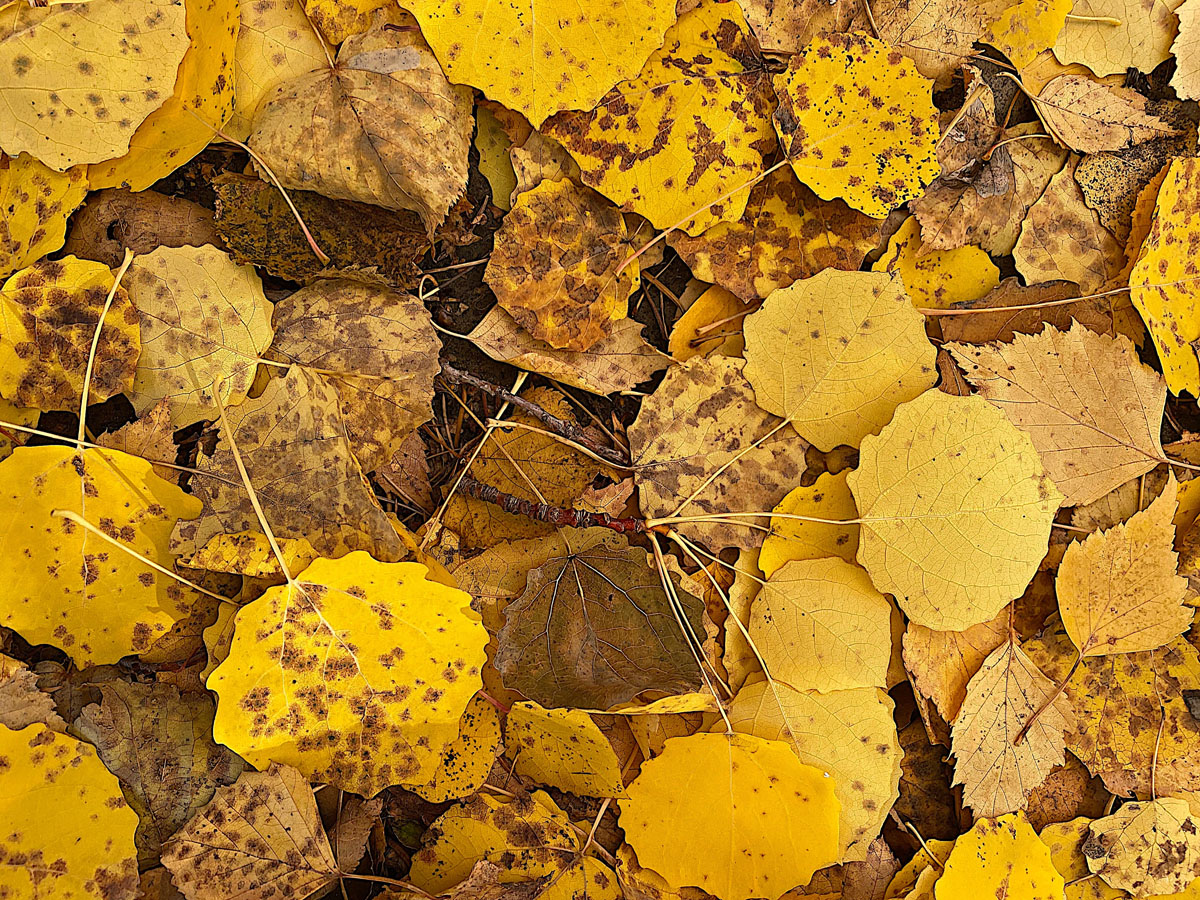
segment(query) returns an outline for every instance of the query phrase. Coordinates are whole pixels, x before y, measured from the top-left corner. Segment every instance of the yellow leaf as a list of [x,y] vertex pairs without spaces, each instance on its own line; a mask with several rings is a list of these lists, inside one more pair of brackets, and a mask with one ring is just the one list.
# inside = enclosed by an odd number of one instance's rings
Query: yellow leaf
[[[177,519],[197,516],[198,501],[154,475],[148,462],[116,451],[92,449],[78,451],[62,446],[19,447],[0,466],[0,482],[8,488],[0,495],[0,520],[9,523],[0,539],[0,554],[8,561],[2,587],[4,601],[0,623],[15,630],[31,643],[51,643],[64,649],[79,666],[110,662],[146,649],[172,625],[182,592],[178,583],[125,552],[124,547],[164,567],[172,565],[166,542]],[[54,510],[70,510],[115,540],[115,545],[66,518],[52,516]]]
[[[1171,56],[1173,40],[1179,27],[1174,13],[1181,4],[1181,0],[1075,0],[1071,13],[1078,18],[1068,19],[1058,35],[1054,48],[1055,55],[1065,63],[1083,63],[1097,75],[1125,74],[1130,67],[1147,73]],[[1110,21],[1087,21],[1088,17],[1106,19]]]
[[217,137],[216,130],[221,128],[232,114],[234,104],[235,48],[239,27],[239,0],[187,0],[186,5],[186,24],[191,40],[179,69],[173,94],[138,127],[131,139],[128,152],[106,161],[89,166],[88,176],[92,189],[126,186],[136,191],[145,189],[187,163]]
[[1032,439],[1052,480],[1065,496],[1064,505],[1081,505],[1095,502],[1115,488],[1153,469],[1164,457],[1158,431],[1167,390],[1160,375],[1140,362],[1133,346],[1124,336],[1111,337],[1095,333],[1075,322],[1066,333],[1049,324],[1037,335],[1014,334],[1011,342],[978,346],[946,344],[979,394],[999,408]]
[[78,163],[95,163],[125,153],[137,126],[170,97],[177,71],[188,47],[183,0],[99,0],[80,5],[62,4],[34,7],[16,2],[0,10],[0,69],[6,76],[0,107],[0,148],[11,157],[25,151],[60,172]]
[[1124,891],[1112,888],[1099,878],[1091,876],[1082,847],[1089,837],[1090,818],[1078,817],[1067,822],[1048,824],[1039,832],[1039,838],[1049,847],[1052,863],[1066,881],[1065,900],[1127,900],[1129,895]]
[[0,869],[0,894],[16,898],[43,898],[55,900],[131,900],[139,895],[137,865],[133,836],[138,821],[136,813],[125,803],[118,781],[105,768],[90,745],[38,724],[17,731],[0,725],[0,758],[4,758],[4,790],[0,798],[0,821],[7,823],[0,838],[0,854],[7,862]]
[[848,562],[854,562],[858,550],[859,528],[857,523],[833,524],[784,518],[793,515],[847,522],[858,518],[858,512],[847,482],[849,469],[836,474],[822,473],[813,485],[794,488],[773,511],[769,533],[763,543],[758,563],[764,574],[770,576],[788,561],[838,556]]
[[903,638],[903,661],[915,690],[932,700],[945,722],[954,722],[965,697],[968,683],[989,655],[1004,642],[1008,634],[1010,614],[1005,608],[995,618],[960,631],[939,631],[912,622],[908,623]]
[[[912,900],[923,897],[932,898],[932,883],[941,873],[955,842],[951,840],[928,839],[917,851],[913,858],[894,876],[888,886],[884,896],[889,900],[893,898],[904,898]],[[920,886],[921,893],[913,894],[918,888],[918,881],[923,882]],[[932,873],[932,880],[924,874],[928,872]]]
[[690,692],[666,697],[644,704],[632,703],[618,706],[604,711],[596,710],[590,712],[602,712],[608,715],[625,715],[629,716],[679,714],[698,712],[718,712],[720,705],[713,694],[701,692]]
[[[963,784],[963,803],[971,807],[977,817],[995,817],[1027,807],[1029,794],[1046,780],[1054,766],[1064,764],[1065,732],[1074,726],[1072,707],[1053,682],[1042,673],[1011,637],[989,655],[967,685],[964,699],[953,727],[951,747],[956,759],[953,784]],[[1019,742],[1015,740],[1036,713],[1037,719]]]
[[728,676],[728,683],[735,692],[751,675],[763,672],[757,655],[746,639],[753,601],[761,591],[764,575],[759,566],[760,551],[756,549],[739,551],[734,571],[734,580],[728,591],[729,603],[728,615],[724,624],[724,653],[721,660]]
[[879,435],[863,440],[859,468],[847,477],[862,519],[858,558],[879,590],[895,595],[900,606],[913,622],[937,629],[960,630],[990,619],[1025,590],[1046,550],[1051,522],[1063,498],[1044,471],[1029,437],[1013,426],[1001,412],[979,397],[952,397],[940,391],[931,391],[899,407],[891,423]]
[[[115,277],[106,265],[69,256],[57,261],[44,260],[11,276],[0,290],[0,394],[20,406],[51,410],[78,410],[92,346]],[[100,402],[130,389],[141,349],[136,310],[124,288],[118,287],[101,326],[90,379],[89,402]]]
[[1132,89],[1108,85],[1084,75],[1066,74],[1053,79],[1038,93],[1034,106],[1050,132],[1067,146],[1080,153],[1093,153],[1122,150],[1149,141],[1177,134],[1179,130],[1161,118],[1146,112],[1147,99]]
[[511,198],[517,186],[517,180],[510,153],[513,143],[495,112],[487,106],[480,104],[475,108],[476,130],[474,145],[480,157],[479,165],[480,171],[490,183],[492,204],[505,211],[511,210]]
[[771,294],[759,311],[745,319],[746,358],[745,375],[754,388],[757,405],[789,420],[799,433],[820,449],[827,451],[840,444],[857,446],[866,435],[875,434],[889,422],[898,404],[918,396],[936,382],[935,350],[926,337],[923,316],[914,309],[898,279],[881,273],[846,272],[830,269]]
[[698,886],[721,900],[744,900],[751,897],[778,898],[793,886],[807,883],[816,870],[837,861],[839,800],[834,794],[833,779],[814,767],[802,764],[784,742],[740,734],[700,734],[668,739],[662,754],[644,763],[637,778],[627,787],[628,799],[620,801],[619,823],[642,865],[660,874],[674,891],[686,885]]
[[330,45],[338,45],[350,38],[363,33],[371,26],[373,11],[388,7],[387,0],[303,0],[305,13],[318,27]]
[[914,63],[884,42],[862,34],[831,34],[818,37],[790,60],[787,70],[773,79],[780,104],[773,119],[783,147],[798,178],[824,199],[842,198],[850,206],[878,219],[919,194],[940,172],[935,152],[938,130],[937,112],[932,101],[932,81],[920,75]]
[[838,801],[838,855],[841,861],[863,860],[898,796],[902,754],[893,718],[893,702],[882,689],[863,688],[825,693],[795,690],[785,684],[760,681],[743,686],[727,712],[734,729],[762,738],[785,743],[805,765],[815,767],[832,777],[834,793]]
[[1006,56],[1018,70],[1025,68],[1043,51],[1053,46],[1073,7],[1073,0],[1017,0],[1004,11],[981,37],[981,41],[994,47]]
[[14,158],[0,157],[0,209],[5,213],[0,219],[0,279],[5,277],[63,246],[68,217],[83,201],[88,189],[86,170],[83,166],[73,167],[64,172],[54,171],[26,153]]
[[770,139],[771,90],[738,4],[705,0],[666,31],[662,43],[635,77],[617,84],[592,112],[563,114],[545,125],[544,131],[569,149],[582,170],[584,181],[624,208],[644,215],[656,228],[665,229],[690,216],[680,227],[693,236],[719,222],[739,220],[747,206],[748,190],[738,190],[726,199],[720,199],[751,181],[763,168],[763,147]]
[[472,698],[460,719],[458,736],[445,748],[433,777],[426,784],[408,786],[410,790],[432,803],[439,803],[454,799],[468,797],[476,793],[486,781],[501,747],[501,729],[498,710],[479,692]]
[[963,246],[948,250],[932,250],[922,245],[921,230],[917,217],[908,217],[892,236],[884,253],[872,266],[873,271],[898,273],[913,305],[920,308],[946,309],[955,304],[978,300],[999,285],[999,271],[985,251],[975,246]]
[[876,590],[864,570],[839,558],[791,561],[775,571],[765,582],[751,609],[749,632],[771,676],[799,690],[829,691],[861,687],[884,687],[891,649],[889,621],[892,608],[886,598]]
[[[282,576],[280,564],[265,534],[252,531],[216,534],[198,551],[180,560],[180,564],[193,568],[260,578]],[[276,541],[290,576],[297,575],[311,564],[318,556],[308,540],[279,537]]]
[[511,708],[505,726],[505,746],[517,773],[539,784],[549,785],[580,796],[599,797],[616,797],[624,794],[621,766],[610,743],[587,713],[576,709],[544,709],[534,702],[520,702]]
[[743,355],[744,341],[741,331],[741,319],[749,310],[736,295],[715,284],[702,293],[675,323],[670,334],[668,350],[677,361],[683,362],[697,355],[709,356],[713,355],[738,357]]
[[1052,864],[1049,849],[1039,840],[1023,813],[1014,813],[995,819],[978,819],[971,830],[957,839],[935,887],[936,900],[955,900],[992,895],[1010,900],[1062,900],[1064,893],[1064,880]]
[[1148,802],[1128,802],[1113,814],[1091,823],[1085,854],[1090,871],[1112,887],[1130,892],[1134,897],[1181,892],[1200,876],[1200,827],[1186,800],[1164,797]]
[[208,687],[219,695],[213,735],[257,767],[273,761],[295,766],[307,775],[368,797],[393,784],[422,785],[434,775],[443,749],[458,737],[460,718],[479,687],[487,632],[469,607],[469,594],[426,580],[428,569],[417,563],[379,563],[361,550],[336,560],[318,559],[293,583],[269,589],[263,596],[239,610],[228,658],[209,675]]
[[271,305],[265,298],[260,279],[251,266],[237,266],[228,255],[210,245],[199,247],[161,248],[135,259],[123,282],[141,318],[142,351],[131,396],[135,408],[140,415],[164,398],[170,403],[173,422],[178,428],[204,418],[216,418],[217,409],[214,391],[217,380],[222,379],[221,401],[226,407],[241,402],[249,391],[257,366],[257,359],[272,341]]

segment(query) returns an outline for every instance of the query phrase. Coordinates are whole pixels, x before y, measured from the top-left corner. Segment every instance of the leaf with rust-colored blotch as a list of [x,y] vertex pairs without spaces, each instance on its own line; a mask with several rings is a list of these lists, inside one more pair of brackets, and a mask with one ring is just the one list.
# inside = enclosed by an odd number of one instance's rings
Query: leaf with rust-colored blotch
[[1182,893],[1200,877],[1200,819],[1194,812],[1185,798],[1164,797],[1145,802],[1129,802],[1112,814],[1091,823],[1082,850],[1090,870],[1112,888],[1128,891],[1134,897]]
[[0,279],[63,246],[68,218],[83,201],[87,192],[86,167],[78,166],[58,173],[27,154],[22,154],[13,159],[0,155],[0,209],[5,213],[0,219]]

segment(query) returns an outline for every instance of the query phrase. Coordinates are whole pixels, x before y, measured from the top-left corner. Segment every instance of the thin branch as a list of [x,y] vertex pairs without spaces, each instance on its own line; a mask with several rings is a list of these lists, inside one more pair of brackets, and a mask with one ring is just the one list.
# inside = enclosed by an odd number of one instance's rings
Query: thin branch
[[638,518],[615,518],[606,513],[566,507],[560,507],[519,498],[464,475],[458,485],[458,493],[498,506],[506,512],[561,527],[582,528],[602,527],[624,534],[644,534],[649,532],[645,520]]

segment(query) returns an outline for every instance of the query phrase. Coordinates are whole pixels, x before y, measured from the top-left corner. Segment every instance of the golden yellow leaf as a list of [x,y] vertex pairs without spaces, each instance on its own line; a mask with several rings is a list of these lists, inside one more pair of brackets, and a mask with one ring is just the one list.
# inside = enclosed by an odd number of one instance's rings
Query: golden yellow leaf
[[16,898],[44,898],[54,900],[132,900],[139,895],[137,863],[133,840],[138,815],[125,803],[118,780],[108,772],[90,745],[39,724],[16,730],[0,725],[0,758],[4,758],[4,790],[0,798],[0,819],[6,823],[0,841],[0,855],[7,863],[0,868],[0,894]]
[[741,331],[741,320],[749,310],[736,295],[722,287],[715,285],[703,292],[675,323],[670,334],[668,350],[677,361],[683,362],[696,355],[741,357],[744,350],[744,340]]
[[618,797],[624,794],[621,767],[612,746],[589,715],[581,709],[544,709],[534,702],[521,702],[511,707],[505,726],[505,745],[516,772],[538,784],[549,785],[580,796],[601,797]]
[[1004,10],[982,35],[981,41],[994,47],[1006,56],[1018,70],[1024,69],[1041,53],[1053,46],[1072,9],[1073,0],[1016,0]]
[[910,897],[923,873],[932,870],[935,878],[939,876],[954,845],[954,840],[943,840],[931,839],[925,841],[924,845],[919,848],[913,858],[897,872],[889,884],[885,894],[888,899]]
[[995,819],[982,818],[976,821],[971,830],[957,839],[934,889],[936,900],[958,900],[982,896],[1004,897],[1008,900],[1063,900],[1065,881],[1052,864],[1049,849],[1040,840],[1023,814],[1018,812]]
[[1052,862],[1058,872],[1066,881],[1065,900],[1127,900],[1129,895],[1123,891],[1112,888],[1099,878],[1091,876],[1082,848],[1089,835],[1091,820],[1085,817],[1077,817],[1069,821],[1045,825],[1039,833],[1039,839],[1049,847]]
[[750,610],[749,631],[772,678],[800,690],[826,691],[884,686],[891,650],[889,621],[892,607],[861,568],[840,558],[799,560],[786,563],[768,578]]
[[1146,112],[1147,99],[1131,89],[1103,84],[1085,75],[1066,74],[1053,79],[1039,93],[1033,105],[1051,133],[1073,150],[1084,154],[1120,150],[1145,142],[1177,134],[1179,130],[1162,119]]
[[813,766],[832,777],[834,793],[839,802],[838,855],[841,861],[863,860],[873,839],[877,836],[898,795],[902,754],[893,718],[893,702],[881,688],[861,688],[823,693],[796,690],[784,684],[756,681],[742,687],[728,710],[729,720],[736,730],[786,744],[806,766]]
[[948,250],[931,250],[923,245],[919,220],[914,216],[908,218],[892,236],[883,254],[872,266],[873,271],[897,273],[913,305],[920,308],[946,309],[954,304],[978,300],[999,285],[999,271],[985,251],[976,246],[963,246]]
[[[979,817],[994,817],[1026,808],[1029,794],[1046,780],[1052,768],[1065,762],[1065,733],[1075,725],[1070,703],[1022,650],[1011,635],[989,655],[967,685],[965,696],[952,729],[952,751],[955,755],[954,784],[963,784],[963,802]],[[1019,742],[1015,741],[1036,713],[1038,717]]]
[[849,469],[836,474],[822,473],[813,485],[794,488],[773,511],[769,533],[763,543],[758,563],[764,574],[770,576],[788,561],[838,556],[847,562],[855,561],[859,540],[859,527],[857,523],[833,524],[792,519],[783,516],[796,515],[835,521],[857,520],[858,512],[847,482]]
[[460,719],[458,736],[444,750],[433,777],[426,784],[408,786],[407,788],[433,804],[471,796],[479,790],[487,779],[501,747],[501,727],[498,710],[481,692],[472,697]]
[[1091,823],[1084,853],[1089,869],[1111,887],[1127,891],[1135,897],[1182,892],[1200,876],[1200,826],[1185,799],[1163,797],[1147,802],[1129,802],[1114,813]]
[[636,77],[618,83],[592,111],[565,113],[546,124],[545,134],[561,142],[578,162],[585,182],[627,210],[641,213],[659,230],[670,227],[691,215],[680,227],[693,236],[719,222],[737,221],[745,210],[749,192],[735,189],[750,182],[763,168],[763,155],[771,137],[769,80],[755,50],[738,4],[705,0],[666,30],[661,47],[651,55]]
[[125,153],[137,126],[170,97],[178,68],[188,46],[183,0],[99,0],[80,5],[60,4],[37,7],[14,3],[0,10],[0,71],[7,73],[0,108],[0,149],[14,157],[25,151],[60,172],[78,163],[95,163]]
[[1076,322],[1066,333],[1049,324],[1038,336],[1014,335],[1012,342],[977,346],[946,344],[979,394],[990,401],[1031,437],[1051,478],[1065,496],[1064,505],[1081,505],[1095,502],[1120,485],[1152,470],[1164,457],[1158,430],[1167,390],[1160,375],[1140,362],[1134,347],[1124,336],[1111,337],[1094,333]]
[[123,282],[141,318],[142,351],[131,396],[135,409],[142,414],[163,398],[170,402],[173,423],[178,427],[217,415],[215,384],[222,379],[220,402],[227,406],[241,402],[249,391],[257,366],[256,360],[272,341],[271,305],[265,298],[260,279],[251,266],[237,266],[228,255],[210,245],[199,247],[161,248],[135,259]]
[[932,82],[919,74],[913,62],[884,42],[862,34],[823,34],[790,59],[788,69],[774,80],[780,104],[773,119],[783,147],[798,178],[824,199],[842,198],[850,206],[878,219],[920,193],[940,172],[935,152],[938,130],[937,112],[932,103]]
[[101,327],[90,377],[89,402],[101,402],[131,388],[141,348],[137,311],[123,287],[118,287],[101,326],[99,322],[115,279],[107,265],[70,256],[57,261],[43,260],[11,276],[0,290],[0,394],[20,406],[51,410],[78,410],[97,327]]
[[387,0],[303,0],[304,12],[316,26],[329,44],[338,45],[350,38],[363,33],[372,25],[372,12],[388,7]]
[[[241,532],[216,534],[198,551],[180,560],[180,564],[192,568],[242,575],[257,578],[282,576],[281,564],[264,533],[252,531]],[[290,576],[296,576],[313,562],[319,555],[305,538],[295,539],[280,537],[275,540]]]
[[[619,705],[604,711],[606,715],[651,716],[700,712],[718,712],[720,705],[714,694],[698,691],[668,696],[645,704],[634,703]],[[591,712],[600,713],[599,709]]]
[[190,42],[175,81],[174,93],[137,128],[131,139],[128,152],[88,167],[88,177],[93,189],[126,186],[136,191],[145,189],[187,163],[217,137],[216,131],[229,119],[234,107],[235,48],[239,27],[239,0],[190,0],[186,4],[186,24]]
[[[1065,63],[1083,63],[1097,75],[1125,74],[1130,67],[1148,73],[1172,54],[1172,43],[1178,27],[1174,13],[1181,4],[1181,0],[1075,0],[1071,12],[1078,18],[1068,19],[1058,35],[1054,48],[1055,55]],[[1091,17],[1110,21],[1087,21]]]
[[863,440],[859,467],[847,477],[862,519],[858,558],[879,590],[893,594],[911,620],[931,628],[961,630],[990,619],[1025,590],[1046,550],[1051,522],[1063,498],[1044,471],[1032,442],[1000,412],[979,397],[952,397],[940,391],[930,391],[899,407],[893,420],[878,436]]
[[479,687],[487,632],[469,606],[469,594],[427,580],[428,568],[418,563],[380,563],[359,550],[338,560],[318,559],[292,583],[274,588],[238,611],[229,656],[209,676],[207,686],[219,696],[213,735],[257,767],[273,761],[295,766],[307,775],[368,797],[393,784],[423,785],[435,774],[443,749],[458,737],[460,718]]
[[478,103],[475,110],[476,126],[474,145],[479,155],[479,169],[490,184],[492,204],[505,211],[511,210],[512,197],[517,186],[517,180],[510,154],[513,142],[493,108]]
[[908,623],[903,638],[903,662],[915,690],[932,700],[945,722],[954,722],[966,695],[967,685],[988,656],[1007,639],[1010,615],[1007,608],[991,619],[960,631],[939,631],[912,622]]
[[63,246],[68,217],[83,201],[88,189],[85,166],[78,166],[61,173],[51,169],[26,153],[11,159],[0,155],[0,209],[5,213],[0,219],[0,279],[5,277]]
[[727,682],[735,692],[751,675],[763,672],[753,647],[747,642],[743,629],[748,629],[752,604],[761,590],[764,574],[759,567],[760,550],[756,549],[739,551],[734,571],[734,580],[728,591],[729,605],[727,617],[724,624],[724,651],[721,661],[727,673]]
[[923,316],[914,309],[898,278],[882,273],[846,272],[830,269],[773,293],[758,311],[745,320],[746,357],[745,376],[754,388],[757,405],[790,421],[798,432],[822,451],[841,444],[857,446],[866,435],[875,434],[889,422],[898,404],[917,397],[936,382],[935,350],[926,337]]
[[[627,787],[628,799],[620,800],[620,825],[643,866],[659,873],[675,891],[686,885],[697,886],[723,900],[741,900],[752,897],[777,898],[795,885],[807,883],[817,869],[837,862],[839,801],[834,794],[833,779],[814,767],[801,763],[784,742],[740,734],[700,734],[668,739],[663,753],[643,764],[639,776]],[[753,854],[754,864],[746,863],[747,854]]]

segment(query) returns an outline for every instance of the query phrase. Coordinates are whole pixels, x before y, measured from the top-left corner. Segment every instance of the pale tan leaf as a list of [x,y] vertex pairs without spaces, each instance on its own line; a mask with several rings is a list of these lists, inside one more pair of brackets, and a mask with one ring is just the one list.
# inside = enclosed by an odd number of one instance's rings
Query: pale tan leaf
[[1043,88],[1035,102],[1035,106],[1050,132],[1072,149],[1083,154],[1118,150],[1148,141],[1173,135],[1178,131],[1162,119],[1146,112],[1146,98],[1131,89],[1106,85],[1081,75],[1067,74],[1054,79]]
[[1112,887],[1127,891],[1134,897],[1180,893],[1200,876],[1200,819],[1193,814],[1186,799],[1164,797],[1148,802],[1128,802],[1113,814],[1092,823],[1083,850],[1090,871]]
[[908,623],[903,639],[903,660],[914,688],[934,702],[940,715],[948,722],[954,721],[965,697],[968,684],[988,656],[1007,639],[1010,614],[1006,608],[992,619],[960,631],[939,631],[912,622]]

